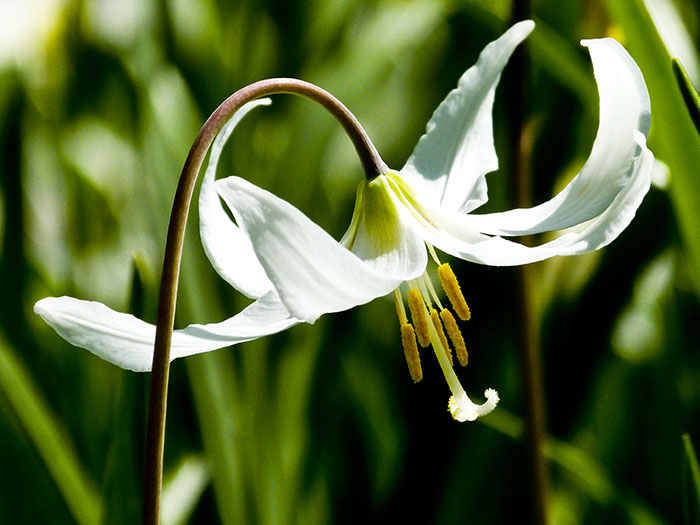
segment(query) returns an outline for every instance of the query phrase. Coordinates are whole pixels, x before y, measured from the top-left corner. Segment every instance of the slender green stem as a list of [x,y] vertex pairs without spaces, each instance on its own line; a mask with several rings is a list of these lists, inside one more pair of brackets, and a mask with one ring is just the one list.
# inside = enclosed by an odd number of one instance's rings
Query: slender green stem
[[685,523],[698,523],[694,520],[700,520],[700,466],[689,434],[685,433],[681,437],[684,451],[685,461],[683,471],[683,494]]
[[[532,502],[532,524],[543,525],[548,524],[549,474],[544,452],[546,437],[546,423],[539,327],[533,302],[535,287],[534,267],[530,265],[517,267],[517,299],[519,314],[519,347],[522,353],[522,372],[526,428],[526,444],[529,458],[530,486]],[[529,134],[526,127],[526,101],[528,93],[529,71],[529,62],[527,54],[527,44],[522,44],[516,51],[511,59],[512,111],[512,123],[510,141],[513,163],[513,178],[516,207],[531,207],[532,186],[529,165],[531,147]],[[530,0],[514,0],[512,6],[512,23],[531,17]]]
[[367,177],[372,178],[388,170],[366,133],[357,120],[344,105],[329,93],[312,84],[298,80],[281,78],[260,81],[239,90],[222,103],[207,120],[193,144],[184,165],[175,196],[167,236],[161,282],[150,387],[147,426],[142,520],[144,524],[155,524],[159,522],[162,479],[167,393],[169,374],[170,348],[174,323],[179,272],[187,218],[195,183],[203,161],[212,142],[222,127],[238,109],[248,102],[272,94],[295,94],[312,100],[322,105],[339,121],[349,136],[360,158]]

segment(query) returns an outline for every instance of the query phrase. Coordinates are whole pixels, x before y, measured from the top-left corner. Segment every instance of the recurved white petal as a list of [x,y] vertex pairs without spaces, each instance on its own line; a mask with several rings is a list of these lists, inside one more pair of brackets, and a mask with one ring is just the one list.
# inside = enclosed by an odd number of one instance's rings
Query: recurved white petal
[[493,139],[492,109],[495,91],[503,69],[515,48],[527,37],[534,27],[534,21],[523,21],[510,28],[503,36],[488,45],[482,52],[477,63],[460,78],[457,88],[450,92],[434,113],[427,126],[427,131],[420,139],[413,153],[400,173],[420,194],[422,199],[433,206],[440,206],[447,210],[471,211],[487,201],[486,174],[497,169],[498,165]]
[[530,247],[496,236],[485,235],[472,229],[466,215],[454,212],[446,213],[438,209],[428,209],[412,202],[416,213],[416,228],[420,228],[426,241],[443,251],[457,257],[477,263],[495,266],[507,266],[525,264],[542,260],[558,255],[574,255],[598,249],[612,242],[630,223],[649,188],[654,159],[652,153],[646,148],[644,135],[637,131],[635,135],[641,151],[640,157],[635,163],[631,178],[626,185],[616,196],[612,203],[599,215],[590,221],[582,225],[579,231],[567,231],[554,240],[538,246]]
[[501,235],[522,235],[564,229],[589,220],[604,212],[632,182],[631,178],[640,176],[638,169],[640,163],[646,166],[644,159],[648,154],[644,140],[638,140],[637,134],[647,135],[650,127],[650,102],[642,74],[632,58],[618,42],[609,38],[594,40],[586,40],[581,43],[589,48],[600,95],[600,117],[599,128],[590,157],[579,174],[557,195],[547,202],[533,208],[512,210],[499,213],[469,216],[465,221],[471,228],[485,233]]
[[[88,350],[99,357],[128,370],[139,371],[150,371],[152,364],[155,326],[128,314],[117,312],[98,302],[86,301],[65,296],[44,298],[36,303],[34,309],[57,333],[71,344]],[[191,325],[184,329],[174,331],[171,346],[171,360],[229,346],[281,331],[299,322],[291,318],[273,290],[253,303],[237,315],[223,322],[204,325]]]
[[200,234],[204,250],[213,267],[222,278],[246,296],[257,299],[273,287],[259,262],[248,239],[226,213],[214,187],[218,162],[223,148],[234,128],[249,111],[260,105],[269,105],[272,100],[265,98],[249,102],[236,112],[224,126],[216,138],[211,148],[208,166],[201,184],[199,199]]
[[[402,281],[421,275],[426,263],[425,248],[422,244],[422,255],[416,253],[415,246],[420,244],[415,233],[398,222],[394,241],[383,246],[384,252],[364,260],[342,245],[292,205],[240,178],[231,177],[216,182],[217,189],[230,208],[238,223],[250,239],[257,256],[285,306],[293,317],[312,323],[322,314],[344,310],[392,292]],[[412,249],[406,253],[396,253],[407,247]],[[405,240],[405,235],[415,237]]]

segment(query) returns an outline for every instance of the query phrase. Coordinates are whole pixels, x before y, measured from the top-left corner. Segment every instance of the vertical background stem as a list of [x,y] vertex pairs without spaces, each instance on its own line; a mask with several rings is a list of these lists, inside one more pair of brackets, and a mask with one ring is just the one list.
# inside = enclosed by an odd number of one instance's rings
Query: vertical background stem
[[[548,524],[549,480],[548,466],[544,454],[546,430],[545,406],[540,343],[539,322],[536,318],[534,300],[535,284],[534,265],[516,267],[518,316],[518,340],[522,362],[522,378],[526,425],[525,443],[527,447],[530,477],[529,481],[532,506],[532,524]],[[511,87],[511,130],[509,141],[513,170],[513,193],[516,207],[528,207],[532,205],[532,189],[530,163],[530,138],[526,125],[526,102],[529,92],[529,69],[528,46],[526,41],[516,49],[511,60]],[[514,0],[512,6],[511,23],[531,18],[531,0]]]

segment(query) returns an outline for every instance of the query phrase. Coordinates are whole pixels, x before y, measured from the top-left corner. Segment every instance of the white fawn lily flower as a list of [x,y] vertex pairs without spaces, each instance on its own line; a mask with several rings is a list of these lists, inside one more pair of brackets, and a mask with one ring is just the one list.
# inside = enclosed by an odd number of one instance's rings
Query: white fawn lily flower
[[[487,388],[483,405],[471,402],[452,368],[451,344],[461,365],[467,365],[467,349],[453,314],[443,306],[427,272],[429,257],[436,263],[441,284],[454,312],[465,321],[470,312],[449,265],[440,263],[435,248],[466,261],[499,266],[527,264],[557,255],[572,255],[595,250],[609,244],[627,227],[649,188],[653,158],[645,143],[650,124],[650,104],[641,72],[622,46],[612,39],[585,40],[581,43],[589,49],[600,94],[600,124],[590,157],[578,175],[554,198],[533,208],[478,215],[471,213],[487,200],[485,175],[499,167],[494,147],[491,115],[496,86],[512,51],[533,31],[533,21],[519,22],[483,50],[476,65],[469,69],[435,112],[409,160],[400,171],[388,170],[360,184],[350,227],[339,243],[290,204],[236,176],[213,182],[219,152],[230,126],[217,138],[200,196],[201,232],[206,253],[221,276],[256,301],[250,307],[222,324],[189,327],[174,334],[173,355],[178,357],[212,349],[234,334],[240,341],[282,330],[298,322],[312,323],[323,314],[345,310],[393,292],[408,366],[414,382],[422,378],[418,346],[432,346],[452,394],[447,408],[458,421],[473,420],[492,411],[498,402],[497,391]],[[118,344],[134,343],[132,316],[117,333],[108,331],[109,323],[92,323],[92,312],[75,307],[75,298],[41,300],[35,308],[64,338],[124,367]],[[564,229],[568,230],[553,241],[530,248],[504,238]],[[144,370],[152,354],[153,327],[142,328],[138,338],[139,367],[125,367]],[[212,189],[212,185],[230,209],[236,224],[227,217]],[[99,304],[99,311],[108,318],[121,315]],[[410,321],[400,286],[407,288],[406,298]],[[227,251],[226,243],[235,244],[235,251]]]
[[[451,310],[443,307],[426,271],[430,256],[438,266],[438,276],[455,313],[466,321],[470,313],[450,266],[440,263],[434,248],[467,261],[498,266],[527,264],[557,255],[573,255],[601,248],[615,239],[629,224],[649,187],[653,158],[645,143],[650,124],[650,102],[640,70],[621,45],[612,39],[587,40],[582,43],[590,52],[600,95],[600,124],[590,157],[578,175],[554,198],[533,208],[478,215],[471,213],[487,200],[485,175],[497,168],[491,116],[494,93],[502,71],[514,49],[532,31],[534,24],[528,20],[515,25],[499,39],[486,47],[475,66],[467,71],[435,112],[409,160],[400,171],[389,170],[360,184],[350,227],[339,243],[288,203],[242,179],[231,177],[218,181],[215,186],[253,246],[257,258],[291,317],[313,323],[322,314],[344,310],[393,292],[401,327],[401,334],[409,370],[415,382],[422,378],[418,346],[432,346],[452,393],[448,409],[456,420],[472,420],[493,410],[499,400],[495,390],[487,389],[483,406],[473,403],[462,388],[451,364],[451,343],[461,364],[467,364],[466,347]],[[554,240],[532,248],[504,238],[570,228],[577,226]],[[411,319],[409,323],[400,287],[404,284]]]

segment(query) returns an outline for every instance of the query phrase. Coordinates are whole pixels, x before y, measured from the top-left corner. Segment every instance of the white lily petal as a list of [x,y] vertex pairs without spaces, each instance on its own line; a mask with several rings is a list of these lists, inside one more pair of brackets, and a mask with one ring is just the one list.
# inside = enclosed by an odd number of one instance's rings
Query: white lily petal
[[211,148],[208,166],[201,184],[199,199],[200,234],[205,253],[218,274],[233,287],[250,298],[258,298],[271,289],[272,285],[259,262],[248,239],[226,213],[214,187],[218,162],[222,149],[235,127],[246,114],[257,106],[270,104],[272,100],[265,98],[250,102],[241,107],[224,126],[216,138]]
[[594,218],[607,209],[630,182],[641,159],[646,154],[636,137],[636,133],[648,134],[650,123],[650,103],[643,77],[638,67],[623,47],[614,39],[606,38],[597,40],[586,40],[581,43],[589,48],[600,95],[600,120],[598,132],[589,158],[582,170],[559,194],[547,202],[529,209],[517,209],[499,213],[469,216],[467,223],[471,228],[486,233],[500,235],[524,235],[567,228]]
[[[344,247],[292,205],[240,178],[231,177],[216,182],[217,189],[230,208],[238,223],[251,240],[257,256],[292,317],[312,323],[323,314],[347,309],[392,292],[402,281],[421,275],[427,261],[424,246],[422,256],[414,252],[394,254],[406,246],[414,246],[414,242],[402,242],[402,233],[416,235],[410,230],[400,227],[394,232],[398,239],[384,246],[386,256],[365,261]],[[397,263],[393,268],[390,261]]]
[[[128,370],[139,371],[150,371],[152,364],[155,326],[128,314],[117,312],[98,302],[86,301],[64,296],[44,298],[36,303],[34,309],[60,336],[73,345],[84,348],[101,358]],[[271,291],[235,316],[222,322],[203,325],[191,325],[184,329],[174,331],[171,346],[171,361],[178,358],[214,350],[279,332],[299,322],[289,316],[275,292]]]
[[574,255],[599,249],[613,241],[630,223],[650,186],[654,159],[653,154],[646,148],[646,137],[640,132],[635,132],[636,142],[642,153],[635,163],[631,179],[607,209],[597,217],[584,225],[581,231],[569,231],[554,240],[538,246],[530,247],[496,236],[489,236],[473,230],[467,216],[458,212],[448,212],[422,205],[402,182],[394,178],[395,185],[401,188],[404,203],[412,212],[415,222],[414,227],[421,230],[424,240],[442,251],[465,260],[493,266],[508,266],[526,264],[543,260],[558,255]]
[[503,69],[515,48],[528,36],[534,27],[534,21],[523,21],[510,28],[506,33],[483,50],[476,64],[461,77],[457,88],[450,92],[434,113],[427,126],[427,131],[420,139],[413,153],[400,173],[420,194],[423,200],[433,206],[439,205],[445,209],[469,212],[487,201],[485,175],[499,168],[493,141],[492,109],[495,91]]

